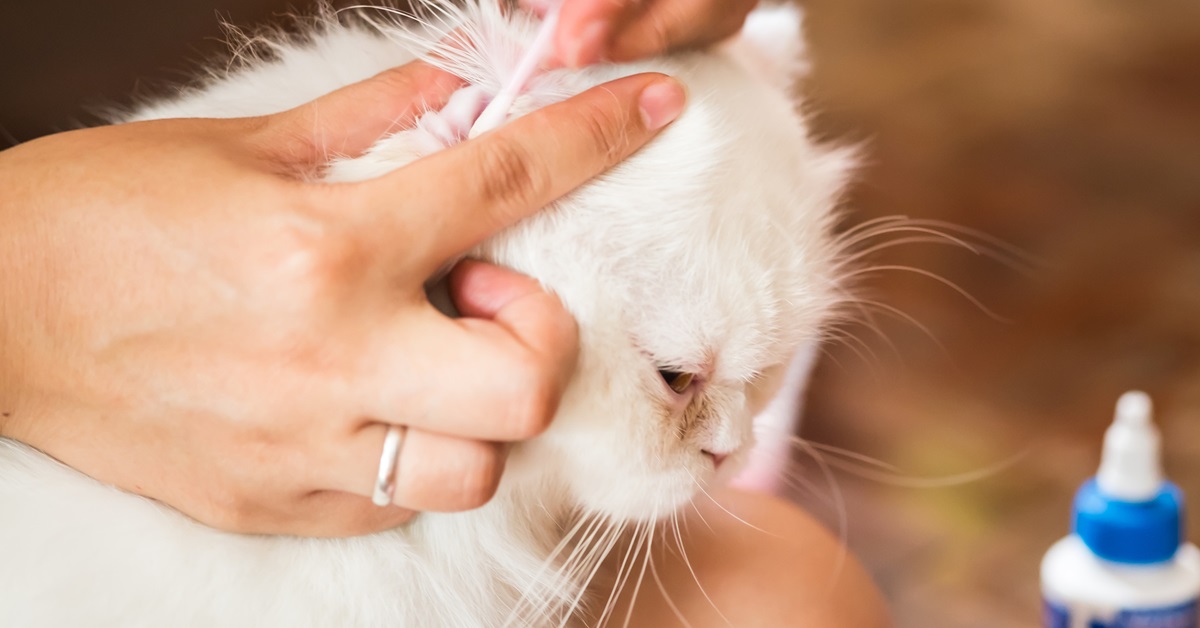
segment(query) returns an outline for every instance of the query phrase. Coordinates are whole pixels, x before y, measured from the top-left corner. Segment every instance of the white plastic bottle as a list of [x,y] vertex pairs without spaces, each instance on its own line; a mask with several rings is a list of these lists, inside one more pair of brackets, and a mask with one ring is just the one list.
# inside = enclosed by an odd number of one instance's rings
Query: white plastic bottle
[[1151,420],[1152,406],[1146,393],[1128,392],[1118,402],[1115,420],[1105,435],[1103,455],[1098,474],[1080,488],[1074,500],[1073,533],[1055,544],[1046,554],[1041,565],[1044,628],[1197,628],[1197,600],[1200,595],[1200,550],[1184,540],[1184,503],[1180,489],[1163,478],[1160,460],[1160,437]]

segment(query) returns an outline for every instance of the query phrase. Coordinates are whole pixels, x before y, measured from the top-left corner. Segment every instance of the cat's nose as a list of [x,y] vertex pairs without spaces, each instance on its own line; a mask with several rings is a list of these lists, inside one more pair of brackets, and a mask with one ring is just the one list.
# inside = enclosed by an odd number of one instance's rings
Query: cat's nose
[[718,469],[724,461],[728,458],[729,454],[727,453],[718,453],[707,450],[702,450],[702,454],[709,456],[712,460],[714,465],[714,469]]

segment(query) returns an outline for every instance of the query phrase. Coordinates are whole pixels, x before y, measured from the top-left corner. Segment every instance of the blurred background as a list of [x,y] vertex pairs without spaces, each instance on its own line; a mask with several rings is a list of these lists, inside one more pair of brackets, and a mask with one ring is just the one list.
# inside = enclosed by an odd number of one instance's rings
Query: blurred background
[[[808,0],[808,22],[815,72],[806,86],[817,127],[829,137],[862,140],[869,158],[848,206],[851,223],[898,214],[969,227],[1017,246],[1040,262],[1032,272],[954,247],[916,244],[880,251],[868,264],[912,266],[950,280],[1009,322],[998,322],[944,285],[909,271],[879,271],[866,278],[871,298],[899,309],[929,329],[937,342],[903,319],[875,316],[889,344],[865,327],[854,330],[861,341],[831,349],[814,382],[802,436],[896,465],[891,478],[903,483],[995,470],[984,477],[949,488],[906,488],[840,471],[835,478],[845,499],[848,542],[879,578],[903,626],[995,628],[1038,624],[1038,563],[1043,552],[1068,530],[1070,500],[1077,485],[1095,471],[1104,430],[1120,392],[1140,387],[1153,395],[1165,438],[1166,468],[1196,506],[1200,497],[1200,61],[1200,3],[1184,1],[1040,0]],[[807,460],[802,500],[837,530],[839,520],[818,470]],[[1194,519],[1190,538],[1200,538]]]
[[[803,87],[816,130],[825,138],[862,144],[867,160],[846,207],[848,226],[888,215],[938,221],[980,233],[965,238],[998,252],[991,256],[944,245],[910,244],[878,251],[867,265],[914,267],[955,283],[998,316],[992,316],[946,286],[919,273],[882,269],[863,276],[869,297],[905,313],[903,317],[875,313],[873,326],[849,327],[855,338],[829,348],[813,382],[803,437],[893,466],[888,471],[827,451],[820,460],[834,471],[831,484],[809,454],[799,454],[796,498],[840,533],[876,576],[892,602],[899,626],[997,628],[1037,625],[1039,556],[1068,529],[1071,494],[1097,465],[1102,434],[1120,392],[1139,387],[1154,395],[1165,440],[1168,472],[1189,494],[1193,507],[1200,498],[1200,88],[1200,4],[1190,0],[806,0],[814,71]],[[262,22],[290,7],[280,0],[198,0],[35,3],[7,2],[0,17],[0,147],[94,121],[88,110],[187,79],[198,62],[221,50],[217,16],[243,26]],[[1033,267],[1016,263],[986,238],[1000,238],[1036,261]]]

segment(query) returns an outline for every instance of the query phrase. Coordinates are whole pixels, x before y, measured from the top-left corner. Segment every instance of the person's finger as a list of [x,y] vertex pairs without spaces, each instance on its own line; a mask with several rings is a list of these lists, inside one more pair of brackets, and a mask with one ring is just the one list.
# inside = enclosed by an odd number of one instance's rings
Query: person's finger
[[551,423],[575,357],[573,323],[553,296],[539,292],[518,298],[512,306],[531,319],[520,324],[518,335],[502,323],[474,318],[449,319],[433,309],[410,311],[402,319],[377,326],[364,349],[360,370],[344,401],[354,415],[397,425],[406,425],[441,434],[494,441],[524,440],[541,434]]
[[556,0],[520,0],[518,3],[519,7],[534,14],[539,17],[544,17],[547,12],[557,3]]
[[453,91],[462,85],[461,79],[421,61],[415,61],[337,90],[299,107],[268,117],[263,140],[267,149],[276,160],[288,163],[309,164],[323,163],[333,156],[358,156],[385,134],[411,124],[427,108],[441,106]]
[[243,534],[288,535],[310,537],[339,537],[363,535],[396,527],[409,521],[415,514],[412,510],[398,506],[378,507],[367,497],[347,491],[322,489],[290,494],[267,492],[255,498],[254,502],[236,510],[201,508],[194,513],[198,520],[213,528]]
[[[410,427],[405,429],[396,467],[393,502],[400,507],[421,511],[460,511],[480,507],[492,498],[500,482],[507,451],[503,445],[477,440],[465,439],[437,434]],[[348,454],[338,468],[329,468],[326,483],[335,489],[367,497],[373,493],[387,426],[377,423],[363,426],[344,448]]]
[[715,43],[735,34],[745,22],[746,17],[757,3],[757,0],[730,0],[716,4],[710,0],[685,0],[671,2],[659,1],[651,3],[634,19],[627,22],[610,38],[606,54],[611,61],[631,61],[673,50],[685,49]]
[[576,323],[557,297],[544,290],[536,280],[497,266],[472,260],[463,260],[453,270],[449,278],[451,297],[460,313],[466,316],[490,319],[503,326],[519,341],[532,352],[543,359],[547,372],[557,375],[555,390],[561,393],[574,369],[578,351],[578,331]]
[[555,33],[555,55],[559,61],[569,67],[581,67],[601,61],[605,55],[610,42],[621,22],[642,3],[629,0],[563,0],[559,15],[559,23]]
[[393,173],[369,181],[341,184],[340,192],[355,209],[359,236],[386,268],[416,276],[429,276],[445,261],[543,207],[634,153],[681,113],[686,99],[684,88],[675,80],[660,74],[640,74],[603,84],[565,101],[537,110],[484,135],[417,161]]
[[412,510],[398,506],[378,507],[368,497],[340,491],[317,491],[304,497],[289,511],[266,522],[268,529],[261,530],[257,533],[283,534],[307,537],[344,537],[366,535],[394,528],[410,521],[417,513]]

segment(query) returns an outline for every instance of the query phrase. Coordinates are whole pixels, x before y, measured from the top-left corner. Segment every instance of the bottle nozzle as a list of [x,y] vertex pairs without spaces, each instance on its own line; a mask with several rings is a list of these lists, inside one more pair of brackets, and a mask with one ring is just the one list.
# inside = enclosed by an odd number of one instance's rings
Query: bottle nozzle
[[1147,426],[1151,425],[1152,409],[1152,403],[1149,395],[1141,391],[1129,391],[1122,395],[1117,402],[1115,419],[1115,423],[1133,426]]
[[1152,402],[1146,393],[1138,391],[1129,391],[1118,400],[1114,421],[1106,432],[1102,459],[1097,478],[1097,483],[1100,490],[1112,499],[1133,502],[1148,501],[1154,499],[1161,489],[1163,481],[1160,460],[1160,439],[1158,431],[1152,422]]
[[1102,560],[1120,564],[1150,565],[1172,560],[1183,542],[1183,499],[1178,487],[1164,479],[1160,464],[1160,435],[1152,420],[1152,403],[1145,393],[1134,391],[1124,394],[1117,403],[1114,421],[1105,434],[1102,460],[1096,477],[1082,485],[1076,495],[1073,507],[1073,530],[1087,548]]

